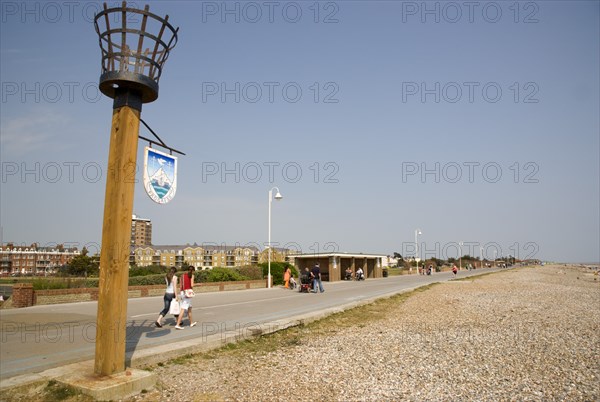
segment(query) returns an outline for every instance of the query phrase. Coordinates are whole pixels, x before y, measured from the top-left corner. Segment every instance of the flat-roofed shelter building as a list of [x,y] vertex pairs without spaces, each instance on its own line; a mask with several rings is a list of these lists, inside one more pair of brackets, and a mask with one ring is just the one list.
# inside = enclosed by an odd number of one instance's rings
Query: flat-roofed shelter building
[[365,278],[379,278],[383,277],[382,261],[385,255],[370,254],[356,253],[358,254],[348,253],[312,253],[308,254],[297,254],[288,256],[291,263],[301,272],[307,267],[311,270],[317,262],[319,262],[322,280],[331,282],[343,280],[347,268],[351,269],[353,275],[360,266],[363,270]]

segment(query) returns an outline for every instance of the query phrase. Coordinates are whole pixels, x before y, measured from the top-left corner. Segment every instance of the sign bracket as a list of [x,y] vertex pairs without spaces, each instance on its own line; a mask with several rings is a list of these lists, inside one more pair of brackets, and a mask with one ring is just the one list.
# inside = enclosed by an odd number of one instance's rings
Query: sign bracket
[[159,142],[157,142],[153,140],[140,135],[138,135],[138,137],[144,140],[149,142],[149,144],[154,144],[166,149],[170,151],[171,156],[174,152],[185,156],[186,154],[182,152],[170,147],[165,144],[162,140],[150,127],[144,120],[140,118],[140,120],[143,124],[154,136]]

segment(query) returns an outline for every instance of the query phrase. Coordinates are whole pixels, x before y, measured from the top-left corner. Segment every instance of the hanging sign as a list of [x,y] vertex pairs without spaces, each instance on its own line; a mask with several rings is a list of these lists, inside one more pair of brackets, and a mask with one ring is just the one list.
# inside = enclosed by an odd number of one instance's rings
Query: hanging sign
[[177,157],[156,150],[149,147],[145,147],[144,156],[144,173],[143,177],[144,187],[149,197],[158,204],[165,204],[172,200],[176,193],[177,175]]

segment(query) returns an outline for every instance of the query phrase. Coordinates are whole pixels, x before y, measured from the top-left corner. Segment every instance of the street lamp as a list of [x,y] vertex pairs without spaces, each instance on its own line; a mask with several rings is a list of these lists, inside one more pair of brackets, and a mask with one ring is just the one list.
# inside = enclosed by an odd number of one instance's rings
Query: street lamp
[[480,247],[480,256],[481,264],[481,268],[483,268],[483,247]]
[[464,243],[462,242],[463,241],[459,242],[459,270],[462,270],[462,247]]
[[420,229],[416,229],[415,232],[415,259],[417,270],[417,275],[419,272],[419,261],[418,255],[419,257],[418,248],[418,235],[422,235],[422,233]]
[[[271,262],[271,206],[273,198],[276,200],[280,200],[283,198],[278,187],[274,187],[269,190],[268,196],[269,200],[268,205],[268,288],[271,289],[271,272],[270,268]],[[273,190],[276,190],[276,193],[273,197]]]

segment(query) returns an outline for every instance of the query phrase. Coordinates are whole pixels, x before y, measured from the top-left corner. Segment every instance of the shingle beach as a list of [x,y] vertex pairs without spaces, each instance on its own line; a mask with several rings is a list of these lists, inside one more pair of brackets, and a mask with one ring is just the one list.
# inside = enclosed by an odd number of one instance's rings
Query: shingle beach
[[552,265],[541,267],[516,269],[485,276],[440,284],[412,295],[405,300],[388,300],[382,317],[357,325],[303,333],[299,340],[273,351],[258,352],[250,350],[223,351],[206,356],[195,356],[178,363],[169,363],[152,369],[159,377],[157,387],[130,400],[197,401],[222,400],[259,401],[356,401],[411,400],[543,401],[552,400],[593,401],[600,400],[600,277],[592,270],[581,267]]

